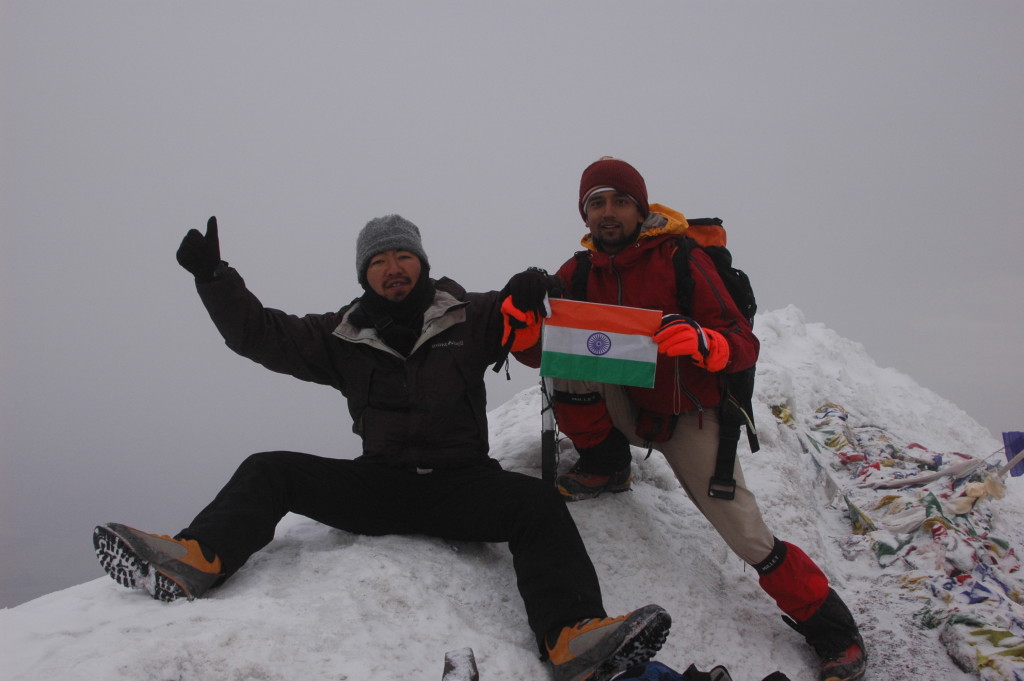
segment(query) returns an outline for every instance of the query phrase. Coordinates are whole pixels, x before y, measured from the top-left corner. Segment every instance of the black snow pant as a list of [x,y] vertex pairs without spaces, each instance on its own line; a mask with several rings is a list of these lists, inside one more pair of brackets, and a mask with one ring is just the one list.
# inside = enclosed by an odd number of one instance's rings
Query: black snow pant
[[597,576],[576,526],[564,502],[553,486],[539,479],[491,465],[421,473],[414,470],[396,469],[358,460],[341,460],[279,450],[248,456],[219,494],[178,536],[195,540],[221,557],[225,579],[238,570],[251,555],[272,541],[277,523],[290,511],[341,530],[364,535],[415,534],[465,541],[508,542],[530,626],[540,642],[549,631],[589,617],[606,617]]

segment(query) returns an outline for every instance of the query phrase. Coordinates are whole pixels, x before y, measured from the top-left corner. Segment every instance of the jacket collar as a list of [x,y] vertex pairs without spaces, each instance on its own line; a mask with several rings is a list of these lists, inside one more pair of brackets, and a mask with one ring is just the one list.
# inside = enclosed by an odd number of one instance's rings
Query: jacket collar
[[[434,282],[435,286],[434,300],[424,313],[423,330],[413,347],[410,356],[427,341],[451,327],[466,320],[466,308],[468,301],[464,300],[466,292],[459,284],[448,278],[443,278]],[[351,315],[359,309],[358,300],[346,310],[341,321],[331,335],[348,342],[366,344],[403,359],[402,355],[384,343],[374,327],[361,328],[351,322]]]

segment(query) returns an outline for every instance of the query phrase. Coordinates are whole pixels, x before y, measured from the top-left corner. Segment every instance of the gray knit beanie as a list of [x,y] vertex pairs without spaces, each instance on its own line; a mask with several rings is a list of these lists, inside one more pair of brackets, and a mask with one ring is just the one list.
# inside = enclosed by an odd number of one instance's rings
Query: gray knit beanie
[[371,257],[389,250],[404,250],[414,253],[420,260],[425,270],[429,264],[423,248],[419,230],[417,226],[398,215],[389,215],[370,220],[358,235],[356,249],[356,265],[360,283],[366,284],[366,273]]

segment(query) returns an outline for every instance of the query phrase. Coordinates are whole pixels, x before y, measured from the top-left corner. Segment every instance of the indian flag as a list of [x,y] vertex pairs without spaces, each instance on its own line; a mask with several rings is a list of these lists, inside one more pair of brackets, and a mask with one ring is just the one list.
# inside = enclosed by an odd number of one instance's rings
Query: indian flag
[[542,355],[540,371],[542,376],[644,387],[654,387],[657,347],[651,337],[661,325],[662,311],[557,299],[551,299],[551,315],[544,321],[542,335]]

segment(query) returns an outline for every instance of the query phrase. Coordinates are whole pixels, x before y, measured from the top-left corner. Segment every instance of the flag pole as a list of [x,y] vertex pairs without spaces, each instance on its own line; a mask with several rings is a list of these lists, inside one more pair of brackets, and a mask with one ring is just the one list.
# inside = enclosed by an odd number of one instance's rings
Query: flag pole
[[[541,376],[540,381],[542,428],[541,437],[542,441],[541,456],[541,479],[554,485],[558,463],[556,434],[557,430],[553,402],[553,378],[546,376]],[[544,300],[544,312],[542,324],[553,315],[549,296],[545,295]],[[542,348],[544,339],[544,330],[542,325]]]
[[540,381],[541,393],[542,439],[541,458],[541,476],[544,481],[554,483],[558,462],[556,436],[556,427],[552,397],[553,393],[553,378],[542,376]]

